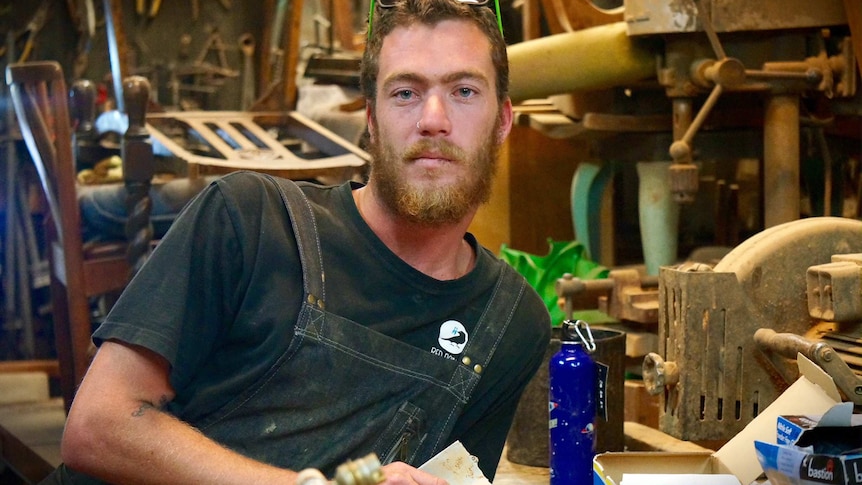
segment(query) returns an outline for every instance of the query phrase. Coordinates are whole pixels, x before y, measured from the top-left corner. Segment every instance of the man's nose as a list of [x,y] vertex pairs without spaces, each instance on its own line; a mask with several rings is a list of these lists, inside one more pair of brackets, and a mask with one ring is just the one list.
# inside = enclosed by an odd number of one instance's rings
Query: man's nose
[[444,100],[438,95],[432,95],[427,97],[422,109],[421,116],[418,125],[421,134],[427,136],[435,136],[441,134],[448,134],[451,130],[451,123]]

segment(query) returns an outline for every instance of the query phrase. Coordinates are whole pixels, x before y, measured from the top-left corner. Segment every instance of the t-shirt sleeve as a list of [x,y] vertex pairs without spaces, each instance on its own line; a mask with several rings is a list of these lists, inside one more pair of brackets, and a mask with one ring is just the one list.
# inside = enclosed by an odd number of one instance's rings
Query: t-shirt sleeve
[[209,186],[196,196],[179,216],[166,235],[159,243],[148,261],[129,284],[94,335],[94,342],[99,345],[106,340],[113,339],[144,347],[161,355],[173,366],[193,371],[229,324],[242,289],[243,267],[243,243],[219,182]]

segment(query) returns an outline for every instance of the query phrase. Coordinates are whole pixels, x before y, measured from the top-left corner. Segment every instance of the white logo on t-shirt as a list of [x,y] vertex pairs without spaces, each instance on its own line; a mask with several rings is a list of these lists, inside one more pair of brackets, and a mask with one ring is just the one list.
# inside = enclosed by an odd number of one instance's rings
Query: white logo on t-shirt
[[441,325],[438,340],[441,347],[451,354],[461,354],[468,341],[468,335],[463,324],[454,320],[448,320]]

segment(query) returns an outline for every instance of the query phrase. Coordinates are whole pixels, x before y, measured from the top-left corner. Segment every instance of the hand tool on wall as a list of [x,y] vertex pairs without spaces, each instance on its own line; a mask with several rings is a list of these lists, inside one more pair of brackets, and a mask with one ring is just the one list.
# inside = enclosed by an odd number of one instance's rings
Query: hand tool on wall
[[146,4],[146,0],[136,0],[136,13],[138,16],[142,16],[146,15],[151,18],[155,17],[158,13],[160,9],[161,4],[161,0],[152,0],[149,6],[149,9],[147,9]]
[[[21,49],[21,53],[16,62],[24,62],[28,60],[34,46],[36,37],[44,26],[48,11],[48,2],[44,0],[24,28],[14,32],[12,36],[12,42],[8,44],[13,46],[19,41],[23,41],[23,45]],[[0,55],[4,55],[12,50],[7,46],[0,49]]]
[[106,25],[106,31],[108,42],[110,65],[112,77],[112,83],[114,90],[114,97],[117,109],[122,112],[126,112],[123,97],[123,89],[122,85],[123,73],[129,71],[126,65],[126,50],[124,30],[122,28],[122,21],[121,0],[103,0]]
[[151,18],[156,16],[160,8],[161,2],[161,0],[153,0],[150,10],[149,15]]
[[269,0],[265,2],[266,16],[274,18],[264,26],[261,43],[262,55],[259,66],[257,88],[258,94],[251,111],[278,111],[295,107],[296,103],[296,75],[299,56],[300,31],[303,9],[303,0]]
[[240,105],[242,110],[248,110],[253,105],[255,98],[255,78],[253,58],[255,47],[255,40],[251,33],[243,33],[239,39],[239,44],[240,50],[243,56],[242,81]]
[[[218,29],[213,29],[203,47],[194,61],[194,66],[207,72],[221,76],[228,77],[236,77],[239,73],[235,70],[230,68],[226,54],[227,48]],[[217,58],[217,65],[206,61],[211,51],[214,51]]]
[[283,63],[284,53],[281,47],[282,35],[284,23],[289,1],[287,0],[278,0],[269,42],[269,70],[270,74],[269,78],[272,83],[277,82],[281,72]]
[[75,51],[76,56],[73,62],[72,79],[78,79],[83,77],[87,67],[90,52],[92,48],[92,40],[95,36],[96,22],[96,15],[93,0],[66,0],[70,18],[78,33],[78,39]]

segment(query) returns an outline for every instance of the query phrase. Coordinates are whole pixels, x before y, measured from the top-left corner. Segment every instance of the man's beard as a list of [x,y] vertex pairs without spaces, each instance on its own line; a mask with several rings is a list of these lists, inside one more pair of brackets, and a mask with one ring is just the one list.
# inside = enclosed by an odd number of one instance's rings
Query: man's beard
[[[423,139],[407,148],[400,158],[390,143],[382,141],[385,137],[380,132],[370,144],[369,151],[372,157],[371,175],[378,195],[387,208],[396,215],[410,222],[422,225],[434,225],[459,222],[472,210],[489,200],[500,146],[495,134],[499,132],[500,123],[499,116],[490,131],[483,137],[485,141],[471,154],[445,140]],[[453,184],[444,186],[432,186],[427,179],[423,184],[412,182],[404,176],[404,166],[420,155],[430,151],[459,164],[465,164],[469,169],[466,175]]]

